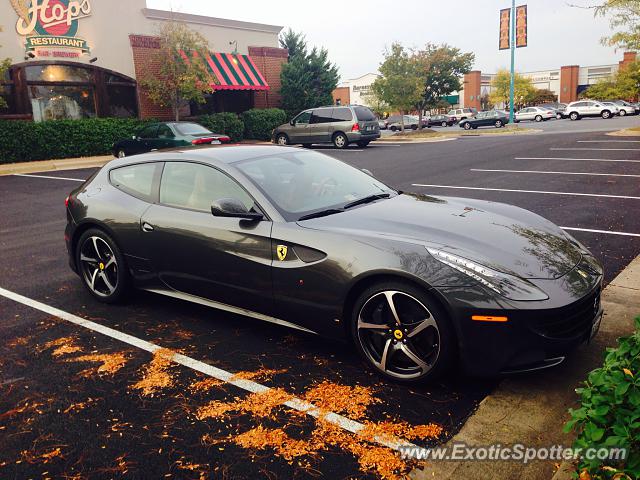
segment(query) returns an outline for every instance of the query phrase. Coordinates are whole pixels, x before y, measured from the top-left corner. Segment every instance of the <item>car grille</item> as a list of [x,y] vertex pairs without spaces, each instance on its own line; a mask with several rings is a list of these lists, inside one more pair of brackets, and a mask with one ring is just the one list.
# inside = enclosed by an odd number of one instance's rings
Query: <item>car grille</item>
[[592,323],[600,308],[600,300],[601,290],[599,286],[596,290],[582,299],[568,306],[557,309],[542,311],[535,315],[532,319],[531,326],[534,331],[546,337],[560,339],[565,339],[574,338],[583,335],[587,335],[590,331]]

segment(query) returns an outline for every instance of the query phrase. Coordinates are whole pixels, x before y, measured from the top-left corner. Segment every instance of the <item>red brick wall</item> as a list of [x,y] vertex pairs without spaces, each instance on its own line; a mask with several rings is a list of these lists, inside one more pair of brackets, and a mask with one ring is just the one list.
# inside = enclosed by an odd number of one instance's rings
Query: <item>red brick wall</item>
[[577,100],[577,94],[579,71],[579,65],[572,65],[570,66],[562,66],[560,74],[560,103],[569,103]]
[[288,59],[288,51],[285,49],[269,47],[249,47],[249,53],[257,67],[261,72],[270,87],[268,91],[255,91],[254,98],[255,108],[272,108],[281,106],[281,99],[280,90],[281,86],[280,75],[283,64],[287,63]]
[[[158,75],[161,63],[158,60],[157,53],[160,46],[158,37],[139,35],[129,35],[133,55],[135,75],[137,79],[143,78],[147,75]],[[138,94],[139,116],[143,118],[172,119],[173,115],[171,108],[161,107],[154,104],[150,101],[143,88],[138,83]]]
[[635,52],[624,52],[623,56],[623,60],[619,62],[619,68],[621,69],[625,68],[628,64],[635,62],[637,59],[637,53]]
[[339,99],[341,105],[346,105],[350,104],[350,87],[337,87],[332,93],[334,104],[337,104]]
[[481,71],[471,71],[464,75],[464,108],[476,108],[479,112],[481,109],[481,104],[480,100],[481,90]]

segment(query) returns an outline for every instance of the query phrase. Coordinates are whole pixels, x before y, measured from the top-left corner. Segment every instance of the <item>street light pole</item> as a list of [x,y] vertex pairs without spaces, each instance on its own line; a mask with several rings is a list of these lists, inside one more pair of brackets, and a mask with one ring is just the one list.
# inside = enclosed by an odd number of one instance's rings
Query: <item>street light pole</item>
[[511,50],[510,90],[510,101],[509,120],[510,124],[514,125],[514,87],[515,65],[515,41],[516,43],[515,33],[516,17],[515,0],[512,0],[510,33],[511,31],[511,40],[510,44]]

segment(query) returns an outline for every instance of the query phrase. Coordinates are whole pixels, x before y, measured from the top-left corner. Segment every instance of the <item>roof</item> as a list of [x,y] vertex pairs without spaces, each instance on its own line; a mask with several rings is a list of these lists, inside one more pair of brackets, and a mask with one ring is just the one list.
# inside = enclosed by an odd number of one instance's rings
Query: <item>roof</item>
[[284,26],[278,26],[251,22],[247,22],[199,15],[174,12],[147,8],[143,8],[142,12],[147,18],[156,20],[177,21],[181,21],[187,23],[221,27],[262,32],[279,34]]

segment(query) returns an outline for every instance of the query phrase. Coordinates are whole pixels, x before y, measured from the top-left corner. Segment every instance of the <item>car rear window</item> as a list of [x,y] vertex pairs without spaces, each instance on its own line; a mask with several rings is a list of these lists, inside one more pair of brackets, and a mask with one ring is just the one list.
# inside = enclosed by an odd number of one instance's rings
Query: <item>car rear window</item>
[[159,163],[144,163],[116,168],[110,171],[109,176],[110,181],[113,186],[137,198],[147,201],[151,201],[153,195],[155,179],[158,169]]
[[202,135],[211,134],[212,132],[201,125],[194,123],[181,123],[175,125],[176,130],[182,135]]
[[376,119],[376,118],[372,111],[369,109],[365,107],[353,107],[354,110],[356,114],[357,119],[361,121],[372,121]]

